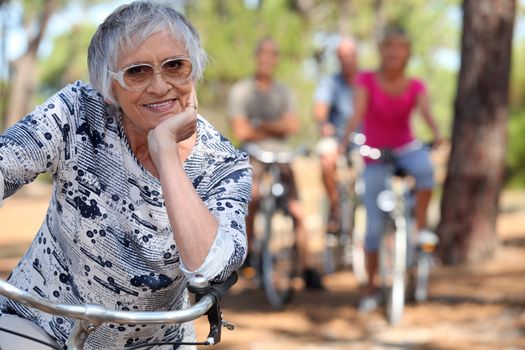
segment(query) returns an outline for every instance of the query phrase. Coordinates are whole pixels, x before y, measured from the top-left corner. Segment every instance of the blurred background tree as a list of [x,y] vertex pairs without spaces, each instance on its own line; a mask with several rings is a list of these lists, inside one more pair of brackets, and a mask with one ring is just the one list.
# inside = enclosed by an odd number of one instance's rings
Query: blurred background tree
[[509,100],[509,87],[514,23],[516,4],[516,0],[463,0],[463,26],[460,75],[456,97],[451,150],[441,205],[441,221],[438,228],[438,232],[441,239],[440,247],[444,261],[450,263],[479,261],[492,256],[497,245],[496,224],[500,193],[504,178],[504,167],[507,138],[507,127]]
[[[60,12],[73,3],[86,7],[93,5],[102,0],[78,0],[74,1],[58,0],[24,0],[14,1],[4,0],[0,5],[0,10],[5,21],[14,11],[13,6],[19,6],[21,14],[18,25],[23,29],[26,38],[25,49],[21,55],[8,63],[6,55],[7,50],[3,48],[1,56],[2,65],[8,65],[6,81],[2,83],[2,117],[2,124],[4,128],[13,124],[22,116],[31,111],[34,105],[34,97],[41,82],[38,78],[36,67],[40,58],[38,54],[51,18],[55,14]],[[8,28],[2,27],[2,47],[4,47],[7,40]]]

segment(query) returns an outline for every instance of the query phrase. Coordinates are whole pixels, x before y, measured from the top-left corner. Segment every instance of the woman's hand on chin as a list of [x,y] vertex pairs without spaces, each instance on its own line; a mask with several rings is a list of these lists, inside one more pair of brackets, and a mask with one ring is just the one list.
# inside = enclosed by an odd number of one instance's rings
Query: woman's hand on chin
[[192,88],[186,107],[183,111],[172,116],[163,121],[153,129],[150,129],[147,136],[149,152],[155,165],[159,168],[161,157],[164,154],[171,156],[178,156],[178,143],[188,139],[197,131],[197,110],[198,106],[195,92]]

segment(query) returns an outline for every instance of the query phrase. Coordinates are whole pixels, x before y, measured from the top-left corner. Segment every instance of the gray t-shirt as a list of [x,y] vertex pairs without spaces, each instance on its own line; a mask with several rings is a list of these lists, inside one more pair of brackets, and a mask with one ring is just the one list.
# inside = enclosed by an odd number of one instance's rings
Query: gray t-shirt
[[[253,127],[257,128],[262,122],[276,120],[283,117],[285,113],[294,111],[294,102],[290,90],[285,86],[278,82],[274,82],[269,90],[264,91],[257,89],[254,78],[248,78],[235,84],[230,91],[229,97],[228,114],[231,119],[242,117],[247,118]],[[273,138],[256,142],[261,146],[267,149],[264,145],[280,145],[284,146],[288,143],[286,139],[281,139]]]

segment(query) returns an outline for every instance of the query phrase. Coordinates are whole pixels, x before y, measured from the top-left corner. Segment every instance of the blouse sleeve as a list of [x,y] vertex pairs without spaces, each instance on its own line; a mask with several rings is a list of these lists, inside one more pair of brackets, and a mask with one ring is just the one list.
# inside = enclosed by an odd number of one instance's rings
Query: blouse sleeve
[[72,96],[70,89],[66,88],[50,98],[43,104],[37,107],[34,111],[6,130],[0,137],[0,202],[14,193],[22,186],[31,182],[41,173],[48,172],[53,174],[57,171],[60,155],[66,148],[71,139],[70,126],[67,121],[69,116],[74,114],[74,103],[71,102]]
[[225,176],[214,185],[204,203],[217,219],[219,224],[215,239],[203,264],[197,270],[189,271],[181,261],[181,269],[187,277],[199,274],[212,281],[221,281],[225,279],[234,271],[239,269],[247,254],[247,243],[245,223],[251,192],[251,168],[246,157],[237,163],[229,174]]

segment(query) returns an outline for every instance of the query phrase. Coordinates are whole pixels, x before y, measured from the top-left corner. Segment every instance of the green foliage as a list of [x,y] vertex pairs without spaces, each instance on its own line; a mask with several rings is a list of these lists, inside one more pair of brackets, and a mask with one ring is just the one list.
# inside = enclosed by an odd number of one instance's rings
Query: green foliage
[[45,99],[64,86],[79,79],[81,80],[88,81],[88,75],[86,59],[87,50],[92,36],[96,29],[93,24],[81,23],[73,27],[72,30],[64,33],[55,38],[53,49],[50,55],[40,61],[40,100]]
[[525,52],[525,45],[521,42],[520,45],[514,47],[510,95],[511,111],[509,120],[508,131],[507,166],[507,185],[525,187],[525,138],[522,136],[525,135],[525,68],[520,59]]
[[511,117],[509,121],[508,130],[507,167],[507,184],[511,186],[521,187],[525,187],[525,137],[522,136],[525,135],[525,108],[521,108],[511,113]]
[[[226,134],[228,129],[225,110],[228,90],[234,82],[253,73],[253,51],[256,41],[265,36],[273,36],[278,42],[282,51],[278,77],[291,87],[296,93],[303,129],[299,139],[315,141],[315,129],[312,116],[313,94],[319,75],[326,71],[336,71],[333,59],[317,67],[319,74],[313,76],[305,73],[305,61],[312,61],[315,54],[328,49],[327,47],[315,47],[313,38],[319,31],[332,32],[336,30],[338,12],[341,1],[315,1],[310,13],[300,13],[286,0],[263,0],[258,8],[247,8],[243,0],[219,1],[202,1],[190,1],[187,13],[201,34],[204,45],[210,56],[210,63],[198,95],[204,105],[213,106],[216,115],[209,116]],[[454,17],[453,10],[459,11],[457,7],[459,0],[406,0],[402,1],[383,1],[384,23],[396,23],[405,27],[413,41],[413,56],[409,69],[410,73],[423,79],[427,84],[433,103],[436,118],[444,135],[449,136],[452,115],[452,104],[457,78],[455,69],[443,65],[437,58],[437,49],[447,49],[458,53],[460,25]],[[348,19],[352,33],[360,43],[360,66],[364,69],[376,69],[378,60],[374,33],[377,17],[371,0],[354,0],[352,4],[352,16]],[[421,122],[416,121],[416,132],[423,137],[429,137],[428,129]],[[322,10],[328,14],[320,21],[314,14]]]
[[204,46],[210,59],[203,84],[199,89],[200,106],[213,106],[214,114],[206,116],[213,121],[223,133],[228,134],[229,130],[226,113],[226,108],[228,92],[233,83],[254,74],[254,52],[255,46],[259,39],[270,36],[275,39],[280,49],[280,63],[277,77],[294,90],[297,96],[300,115],[305,120],[305,126],[309,124],[311,101],[312,84],[305,81],[302,66],[304,59],[309,53],[309,40],[300,40],[307,37],[308,30],[306,21],[290,8],[285,0],[264,0],[259,8],[247,8],[242,0],[233,0],[229,1],[192,1],[187,13],[190,19],[200,32]]
[[[194,0],[185,2],[185,12],[199,32],[210,59],[204,78],[198,89],[200,105],[206,116],[225,134],[230,135],[226,112],[228,91],[233,83],[252,74],[254,69],[254,46],[261,37],[272,36],[279,43],[281,55],[278,77],[294,91],[303,127],[297,141],[305,143],[315,142],[316,132],[312,117],[313,95],[319,77],[326,72],[337,70],[332,48],[313,39],[320,33],[335,33],[341,21],[348,21],[350,30],[359,42],[360,69],[376,69],[378,61],[378,56],[374,32],[380,18],[386,23],[398,23],[405,27],[413,42],[413,53],[409,68],[410,74],[421,78],[426,82],[432,102],[434,114],[444,135],[449,136],[452,123],[453,103],[457,80],[456,66],[444,64],[439,54],[446,50],[453,55],[459,53],[461,25],[460,0],[422,0],[382,1],[382,17],[377,16],[373,0],[352,0],[349,18],[341,18],[342,0],[312,0],[306,3],[311,7],[299,9],[295,0],[264,0],[254,7],[246,6],[246,0]],[[87,45],[97,23],[85,23],[76,24],[70,31],[55,38],[51,55],[41,60],[39,69],[41,98],[47,97],[49,93],[74,80],[87,78],[86,55]],[[525,110],[525,70],[518,60],[514,60],[511,96],[513,111]],[[36,14],[44,0],[34,1],[24,0],[28,16]],[[426,127],[418,117],[415,123],[416,133],[423,138],[431,137]],[[509,153],[525,154],[525,145],[521,151],[519,142],[511,141]],[[509,133],[520,130],[520,118],[512,115]],[[519,166],[518,157],[509,154],[509,168],[514,175],[514,167]],[[322,51],[332,57],[318,66],[316,56]],[[75,0],[86,7],[100,0]],[[59,4],[64,6],[65,2],[59,0]]]

